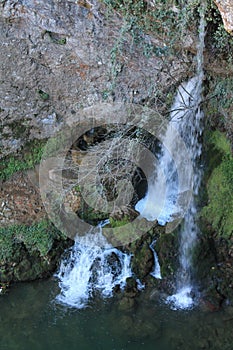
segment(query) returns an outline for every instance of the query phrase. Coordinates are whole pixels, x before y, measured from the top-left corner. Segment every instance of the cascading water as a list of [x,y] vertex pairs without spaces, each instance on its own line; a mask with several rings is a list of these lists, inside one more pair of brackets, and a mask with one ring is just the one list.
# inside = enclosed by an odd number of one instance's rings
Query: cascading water
[[195,195],[197,195],[200,185],[201,171],[197,164],[201,154],[201,144],[199,141],[199,137],[202,133],[201,122],[203,115],[200,109],[202,86],[199,74],[180,87],[173,106],[173,110],[178,110],[184,102],[186,105],[186,111],[178,111],[175,117],[181,118],[183,126],[183,136],[186,146],[190,149],[194,175],[193,178],[193,194],[188,211],[185,215],[180,232],[180,242],[179,257],[180,267],[177,274],[177,293],[167,299],[169,303],[170,301],[174,308],[188,308],[192,306],[194,302],[191,293],[193,288],[192,285],[192,253],[196,240],[198,232],[198,228],[195,217],[197,212],[195,200]]
[[87,306],[89,300],[93,295],[95,293],[100,293],[104,297],[111,297],[113,292],[114,287],[118,285],[123,289],[126,283],[126,279],[132,275],[130,264],[131,256],[124,253],[110,245],[102,234],[102,228],[100,227],[95,228],[84,236],[77,236],[73,247],[68,258],[63,260],[60,267],[60,270],[57,276],[60,280],[59,285],[61,289],[60,293],[56,298],[57,301],[72,307],[83,308]]
[[177,203],[177,199],[180,193],[187,190],[177,175],[177,167],[184,167],[185,161],[182,150],[177,148],[177,143],[176,136],[173,132],[174,128],[178,131],[184,142],[185,146],[188,150],[192,165],[192,169],[187,168],[187,177],[192,176],[191,171],[193,174],[193,193],[189,208],[185,215],[180,234],[180,268],[177,274],[177,290],[175,294],[168,298],[168,302],[171,303],[173,308],[189,308],[193,306],[194,301],[191,295],[192,289],[192,253],[196,240],[198,229],[195,218],[197,210],[196,208],[195,197],[198,193],[201,179],[201,170],[198,164],[202,150],[202,146],[200,142],[200,136],[202,132],[202,123],[203,113],[200,108],[202,97],[203,65],[204,38],[205,32],[205,10],[203,6],[200,20],[199,33],[199,45],[197,55],[197,74],[187,82],[182,84],[179,88],[171,112],[171,120],[168,126],[162,142],[168,150],[175,150],[178,154],[175,164],[167,150],[163,148],[158,160],[158,164],[152,177],[149,181],[147,195],[137,203],[136,208],[142,216],[149,220],[158,220],[159,224],[163,225],[172,220],[173,217],[181,214],[182,210]]
[[158,279],[162,279],[161,273],[160,266],[157,254],[154,248],[154,246],[156,242],[156,240],[151,243],[150,248],[152,250],[154,257],[154,268],[152,272],[151,273],[152,276]]
[[168,298],[168,302],[170,302],[175,309],[180,308],[191,308],[194,304],[194,300],[191,294],[193,290],[192,271],[192,254],[196,241],[198,233],[198,226],[196,220],[197,209],[195,198],[199,191],[201,181],[202,173],[199,162],[200,157],[202,150],[202,145],[200,141],[200,137],[202,133],[202,119],[204,115],[200,108],[200,105],[202,101],[202,84],[204,75],[203,70],[203,58],[205,31],[205,7],[203,7],[201,13],[199,29],[199,45],[197,53],[197,75],[186,84],[184,93],[182,94],[179,92],[175,100],[173,108],[175,110],[180,107],[183,101],[192,96],[192,102],[190,102],[188,106],[190,109],[185,117],[187,119],[186,126],[186,131],[183,136],[191,133],[185,142],[192,153],[192,160],[194,173],[193,184],[193,194],[190,206],[184,218],[183,226],[182,226],[180,234],[180,260],[179,258],[180,266],[177,275],[177,290],[175,294]]

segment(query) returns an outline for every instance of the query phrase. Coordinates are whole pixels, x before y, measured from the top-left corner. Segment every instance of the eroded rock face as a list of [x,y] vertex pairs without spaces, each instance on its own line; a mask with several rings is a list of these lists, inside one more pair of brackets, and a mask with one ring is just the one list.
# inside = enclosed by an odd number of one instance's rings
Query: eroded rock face
[[233,35],[233,4],[232,0],[215,0],[215,2],[221,14],[223,20],[224,26],[227,31],[228,32]]
[[102,102],[121,101],[139,103],[151,98],[152,91],[168,91],[180,81],[186,79],[190,66],[190,60],[182,54],[177,57],[166,54],[166,60],[158,54],[153,54],[146,56],[143,47],[153,44],[156,48],[165,47],[162,39],[155,38],[150,35],[142,35],[139,43],[135,41],[127,24],[115,13],[109,13],[99,1],[62,1],[25,0],[19,1],[8,0],[0,2],[0,30],[1,34],[0,65],[1,84],[0,89],[0,114],[1,124],[0,129],[2,136],[0,157],[19,150],[27,140],[48,138],[63,127],[69,117],[78,118],[80,109]]

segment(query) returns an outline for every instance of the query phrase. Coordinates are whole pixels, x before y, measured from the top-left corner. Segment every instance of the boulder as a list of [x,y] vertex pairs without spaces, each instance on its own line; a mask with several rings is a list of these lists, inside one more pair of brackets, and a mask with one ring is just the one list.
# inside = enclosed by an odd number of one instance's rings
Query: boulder
[[215,0],[215,2],[221,14],[226,31],[233,35],[233,4],[232,0]]

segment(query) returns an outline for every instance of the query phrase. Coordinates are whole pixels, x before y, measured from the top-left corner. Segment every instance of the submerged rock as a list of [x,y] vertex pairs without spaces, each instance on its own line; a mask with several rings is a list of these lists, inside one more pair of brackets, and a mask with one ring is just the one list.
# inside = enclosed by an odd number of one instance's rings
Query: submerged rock
[[135,305],[135,300],[132,298],[127,297],[123,297],[119,302],[119,310],[124,311],[132,309]]

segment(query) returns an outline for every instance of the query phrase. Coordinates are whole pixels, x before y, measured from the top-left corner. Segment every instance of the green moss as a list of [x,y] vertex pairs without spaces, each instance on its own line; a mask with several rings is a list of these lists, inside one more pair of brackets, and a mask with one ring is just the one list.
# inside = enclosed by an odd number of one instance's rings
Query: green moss
[[230,144],[222,132],[215,131],[210,139],[212,146],[216,152],[220,152],[222,159],[220,163],[212,172],[207,182],[208,204],[202,210],[201,214],[204,219],[209,222],[218,234],[219,235],[228,238],[232,236],[233,232],[233,195],[232,197],[233,189],[233,159]]
[[9,260],[12,256],[14,252],[14,231],[13,226],[11,229],[7,229],[1,228],[0,231],[0,260]]
[[102,211],[98,211],[97,209],[93,208],[87,204],[83,198],[81,196],[80,201],[80,208],[77,212],[76,214],[80,217],[79,218],[88,223],[92,225],[98,225],[99,222],[104,220],[108,218],[109,214],[109,213]]
[[50,250],[52,246],[54,239],[58,238],[61,234],[51,223],[46,220],[44,220],[39,223],[37,223],[31,226],[21,225],[15,225],[4,228],[0,228],[0,260],[6,261],[10,261],[15,258],[14,254],[16,250],[15,248],[17,244],[23,243],[29,252],[38,251],[41,257],[45,257]]
[[179,250],[178,233],[176,232],[172,232],[174,233],[166,234],[161,234],[159,238],[157,239],[156,244],[156,251],[158,255],[159,261],[160,263],[161,273],[163,277],[166,277],[174,275],[175,271],[177,271],[178,265],[178,255],[177,257]]
[[0,179],[5,180],[6,180],[12,176],[15,172],[25,170],[32,169],[35,165],[39,163],[42,157],[44,148],[45,141],[37,140],[27,144],[23,150],[22,150],[20,155],[17,155],[6,157],[2,160],[1,159],[0,168]]
[[213,144],[214,148],[218,151],[222,152],[223,156],[231,157],[231,147],[230,142],[225,136],[223,133],[217,130],[210,134],[209,141],[209,143]]
[[110,217],[109,221],[110,219],[110,226],[113,228],[120,227],[125,225],[129,223],[130,221],[129,217],[128,216],[124,216],[121,220],[117,220],[111,217]]
[[44,220],[31,226],[21,225],[16,225],[3,228],[0,229],[0,282],[23,281],[29,281],[50,276],[52,272],[54,272],[58,265],[60,257],[64,250],[72,244],[72,241],[70,240],[53,226],[49,221]]
[[131,262],[132,270],[136,276],[141,280],[147,276],[152,270],[154,262],[153,254],[148,244],[145,240],[141,245],[136,251],[132,258],[132,264]]
[[49,99],[49,94],[46,92],[42,90],[39,90],[37,91],[41,99],[45,101]]

